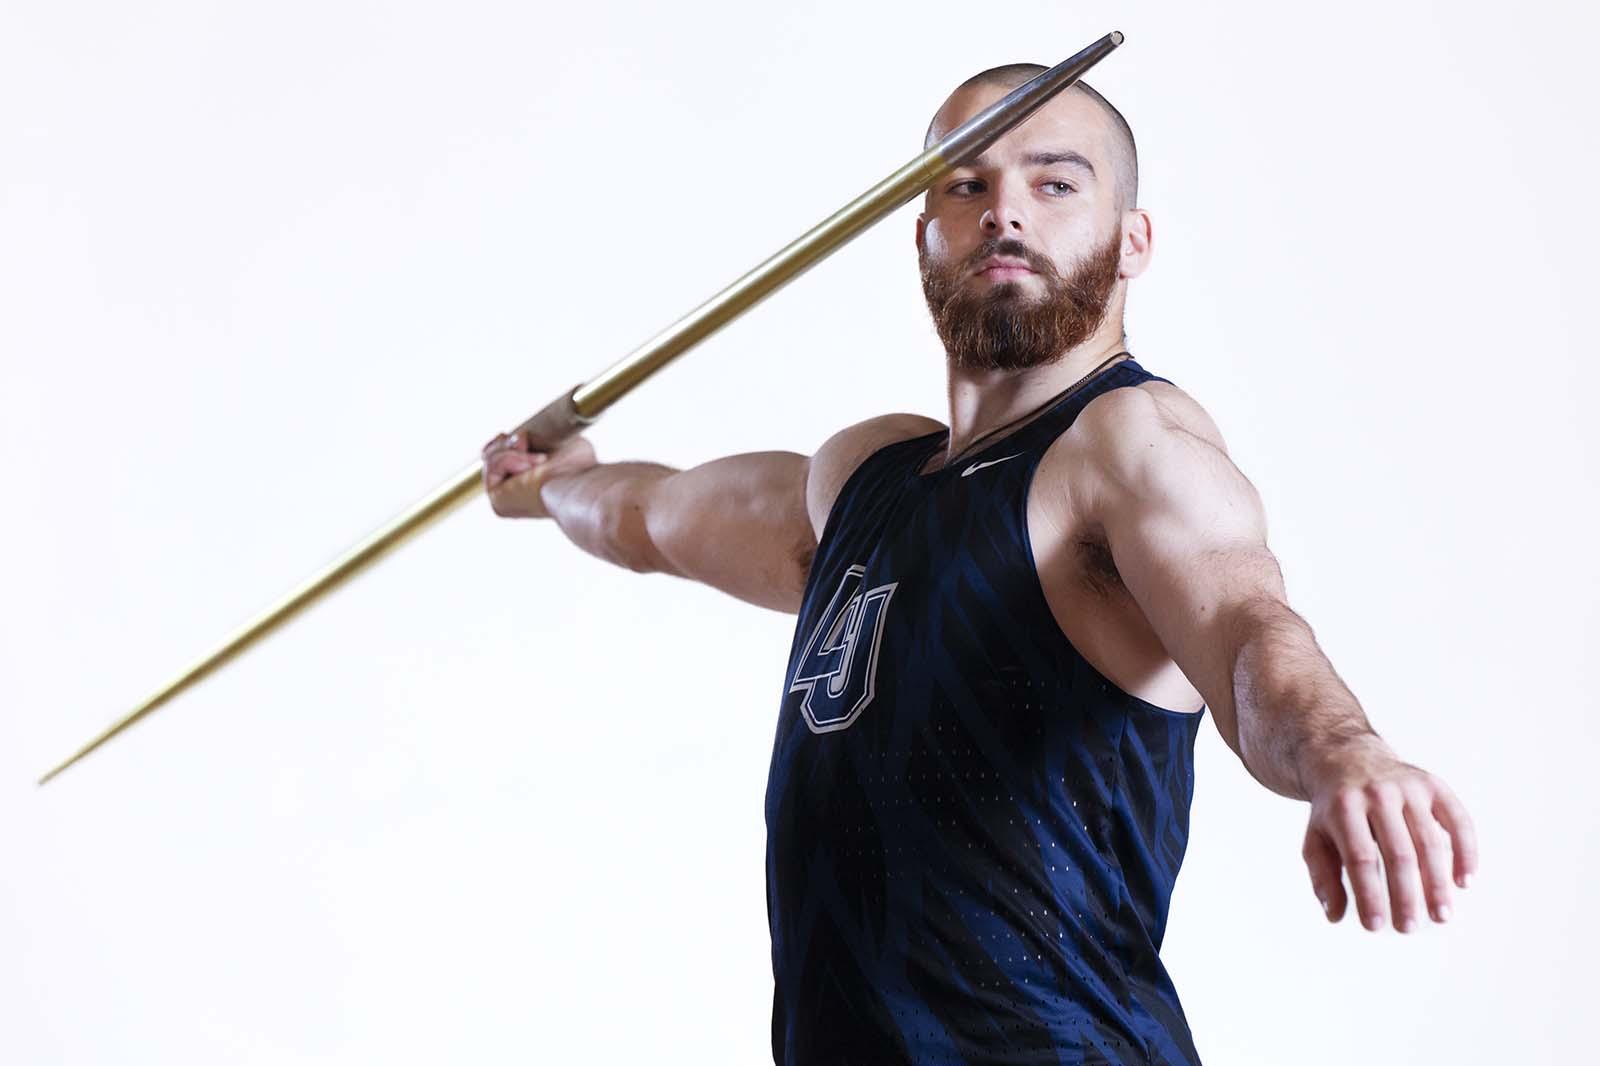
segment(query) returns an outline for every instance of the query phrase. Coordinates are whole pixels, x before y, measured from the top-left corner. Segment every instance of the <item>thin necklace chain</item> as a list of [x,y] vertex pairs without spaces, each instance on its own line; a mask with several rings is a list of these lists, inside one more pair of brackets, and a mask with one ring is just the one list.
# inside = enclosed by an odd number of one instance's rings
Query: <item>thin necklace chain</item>
[[972,442],[958,455],[950,458],[937,469],[943,469],[954,465],[967,455],[982,442],[1038,413],[1048,407],[1071,395],[1108,366],[1121,355],[1128,355],[1131,359],[1131,353],[1122,350],[1117,352],[1063,390],[1048,398],[1036,407],[1012,420],[992,430],[988,431]]

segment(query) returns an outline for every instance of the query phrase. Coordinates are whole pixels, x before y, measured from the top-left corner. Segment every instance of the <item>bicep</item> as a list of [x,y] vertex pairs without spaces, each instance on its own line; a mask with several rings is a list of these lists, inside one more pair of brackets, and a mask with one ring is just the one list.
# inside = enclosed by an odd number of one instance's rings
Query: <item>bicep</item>
[[643,510],[643,532],[637,537],[646,543],[646,568],[668,572],[708,584],[748,602],[791,613],[798,613],[820,537],[842,485],[865,458],[888,443],[944,428],[942,424],[922,416],[904,413],[876,416],[831,435],[811,457],[784,451],[755,452],[727,457],[672,474],[655,485]]
[[1240,621],[1253,606],[1286,598],[1281,571],[1266,542],[1266,515],[1258,492],[1218,444],[1177,424],[1158,406],[1130,400],[1126,417],[1102,437],[1092,482],[1094,493],[1091,509],[1123,581],[1162,644],[1213,709],[1226,737],[1232,708],[1232,656]]
[[802,454],[782,451],[765,451],[728,456],[673,473],[655,484],[636,519],[643,524],[642,537],[649,555],[646,567],[707,584],[749,603],[791,613],[799,608],[816,543],[806,505],[806,483],[811,460]]

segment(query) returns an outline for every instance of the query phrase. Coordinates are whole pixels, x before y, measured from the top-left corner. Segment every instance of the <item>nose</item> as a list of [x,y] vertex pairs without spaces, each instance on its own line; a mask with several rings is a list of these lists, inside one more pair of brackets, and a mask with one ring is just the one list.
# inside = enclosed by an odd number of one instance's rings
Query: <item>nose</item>
[[1019,234],[1023,232],[1023,215],[1016,204],[1007,184],[996,180],[994,184],[993,200],[980,217],[980,227],[987,236]]

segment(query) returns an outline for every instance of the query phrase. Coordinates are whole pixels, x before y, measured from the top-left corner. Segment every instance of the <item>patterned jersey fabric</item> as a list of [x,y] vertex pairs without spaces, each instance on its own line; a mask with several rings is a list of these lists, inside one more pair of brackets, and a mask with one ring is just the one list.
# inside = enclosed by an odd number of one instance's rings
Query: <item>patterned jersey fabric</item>
[[920,472],[946,445],[946,430],[881,447],[850,474],[829,515],[808,579],[789,658],[766,794],[768,912],[775,983],[771,1037],[776,1066],[1032,1066],[1036,1064],[1198,1064],[1177,994],[1158,956],[1174,882],[1185,851],[1193,786],[1193,747],[1202,714],[1166,710],[1120,690],[1077,652],[1050,611],[1032,559],[1025,509],[1028,486],[1043,451],[1097,394],[1157,378],[1131,359],[1112,365],[1030,421],[948,468]]

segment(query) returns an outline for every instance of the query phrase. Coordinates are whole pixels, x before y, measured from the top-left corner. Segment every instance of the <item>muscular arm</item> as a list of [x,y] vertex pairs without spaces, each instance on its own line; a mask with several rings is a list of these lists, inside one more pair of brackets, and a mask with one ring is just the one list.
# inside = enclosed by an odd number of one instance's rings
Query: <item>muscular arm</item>
[[485,480],[495,512],[510,517],[552,517],[573,543],[599,558],[641,573],[666,573],[707,584],[747,602],[790,613],[798,612],[821,530],[841,486],[864,457],[888,442],[943,427],[919,415],[891,414],[867,420],[832,435],[812,457],[785,451],[754,452],[724,457],[685,470],[650,462],[595,463],[592,447],[581,437],[546,456],[521,450],[497,437],[485,450]]
[[806,487],[812,461],[806,456],[782,450],[731,455],[652,481],[644,492],[618,498],[614,506],[618,540],[632,549],[632,568],[641,572],[663,572],[709,585],[747,602],[790,613],[798,611],[817,541],[806,508]]
[[1310,798],[1309,776],[1323,766],[1330,749],[1376,737],[1361,707],[1317,643],[1309,625],[1288,605],[1280,568],[1266,544],[1266,517],[1257,491],[1230,460],[1207,421],[1187,420],[1142,390],[1129,388],[1106,394],[1084,411],[1086,438],[1093,442],[1081,461],[1080,481],[1086,512],[1109,545],[1118,573],[1169,653],[1206,700],[1224,740],[1263,786],[1294,799]]
[[1450,917],[1451,877],[1464,889],[1478,862],[1475,827],[1461,802],[1440,778],[1400,759],[1372,729],[1360,705],[1323,654],[1306,622],[1287,605],[1280,568],[1266,546],[1264,513],[1257,493],[1225,454],[1219,434],[1193,403],[1168,405],[1135,387],[1099,396],[1081,415],[1090,443],[1078,465],[1085,510],[1109,544],[1118,572],[1164,646],[1210,705],[1220,732],[1253,776],[1271,790],[1312,804],[1302,854],[1328,920],[1339,921],[1348,902],[1340,871],[1347,873],[1364,928],[1376,931],[1390,919],[1401,933],[1415,930],[1425,907],[1437,923]]
[[685,470],[648,462],[609,463],[545,479],[539,495],[549,514],[575,544],[596,556],[639,573],[666,573],[707,584],[747,602],[785,612],[797,612],[816,542],[806,508],[806,486],[811,460],[797,453],[774,451],[727,456]]

